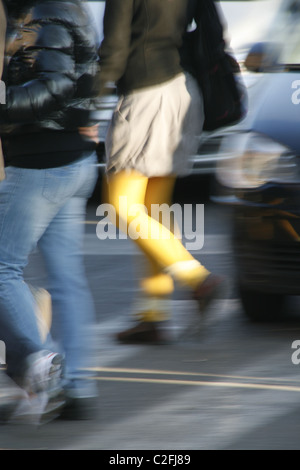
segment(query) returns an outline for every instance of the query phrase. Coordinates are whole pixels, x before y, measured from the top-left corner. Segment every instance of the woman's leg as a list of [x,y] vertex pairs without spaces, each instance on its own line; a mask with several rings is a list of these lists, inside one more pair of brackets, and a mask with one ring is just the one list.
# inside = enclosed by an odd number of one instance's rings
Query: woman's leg
[[[171,305],[170,298],[174,290],[174,283],[172,277],[163,271],[161,266],[153,259],[145,257],[142,263],[139,258],[138,273],[140,277],[140,291],[134,305],[133,318],[139,322],[163,322],[169,319],[171,315]],[[161,208],[164,203],[169,207],[172,205],[172,198],[175,181],[175,177],[157,177],[148,179],[147,189],[145,196],[145,206],[149,215],[159,221],[159,212],[157,211],[153,214],[152,208],[154,204]],[[170,228],[174,234],[173,224]]]
[[[119,228],[126,232],[134,241],[144,253],[153,266],[175,279],[182,284],[194,289],[210,275],[209,271],[196,260],[186,249],[179,238],[167,227],[149,215],[147,209],[150,203],[151,187],[152,183],[148,178],[134,171],[125,171],[109,176],[109,201],[115,207]],[[150,189],[150,194],[148,191],[148,184]]]
[[174,227],[162,225],[157,215],[159,211],[155,210],[156,217],[152,217],[153,204],[161,203],[164,193],[169,194],[173,184],[170,178],[148,178],[134,171],[116,173],[109,178],[109,202],[115,207],[117,219],[117,225],[135,241],[145,255],[148,265],[148,274],[141,279],[141,286],[143,295],[137,311],[139,323],[134,327],[121,333],[116,337],[123,342],[163,342],[164,338],[155,324],[167,319],[169,315],[166,301],[174,290],[173,279],[192,290],[202,312],[214,296],[220,280],[216,278],[189,253],[183,245],[180,238],[175,235]]

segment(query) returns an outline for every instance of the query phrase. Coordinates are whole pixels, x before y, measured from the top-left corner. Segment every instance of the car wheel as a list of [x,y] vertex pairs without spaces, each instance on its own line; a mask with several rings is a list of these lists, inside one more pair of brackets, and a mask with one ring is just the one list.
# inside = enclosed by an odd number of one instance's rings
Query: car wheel
[[283,305],[285,296],[283,294],[269,293],[257,291],[250,288],[246,286],[239,284],[239,293],[243,308],[245,313],[247,317],[253,321],[268,321],[277,320],[281,318],[283,310]]

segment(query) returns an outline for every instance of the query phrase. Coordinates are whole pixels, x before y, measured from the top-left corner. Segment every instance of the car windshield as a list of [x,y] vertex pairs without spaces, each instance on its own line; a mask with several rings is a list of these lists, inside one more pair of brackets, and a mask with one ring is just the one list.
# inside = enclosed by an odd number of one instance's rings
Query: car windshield
[[284,44],[287,46],[283,47],[282,59],[282,63],[288,65],[292,65],[300,67],[300,7],[297,17],[297,22],[295,17],[295,22],[292,28],[288,37],[288,41]]
[[268,36],[275,38],[273,42],[280,45],[280,58],[279,62],[284,65],[299,67],[300,65],[300,0],[285,0],[279,10],[276,20],[268,32]]

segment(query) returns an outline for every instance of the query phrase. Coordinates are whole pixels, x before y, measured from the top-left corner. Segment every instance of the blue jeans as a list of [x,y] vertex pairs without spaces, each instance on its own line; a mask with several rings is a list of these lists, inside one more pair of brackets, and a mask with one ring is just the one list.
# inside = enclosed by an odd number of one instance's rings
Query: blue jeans
[[85,274],[81,248],[85,228],[84,224],[87,200],[91,195],[97,179],[96,156],[91,155],[72,164],[59,168],[40,170],[11,167],[6,168],[6,179],[0,183],[0,340],[5,341],[8,372],[12,376],[18,377],[22,371],[23,361],[27,355],[45,348],[41,341],[36,321],[34,300],[31,292],[24,280],[24,270],[31,252],[38,246],[45,262],[49,285],[47,286],[52,298],[53,316],[52,331],[53,337],[62,347],[66,360],[66,380],[75,380],[82,377],[82,368],[86,367],[91,339],[84,333],[86,326],[94,321],[94,305]]

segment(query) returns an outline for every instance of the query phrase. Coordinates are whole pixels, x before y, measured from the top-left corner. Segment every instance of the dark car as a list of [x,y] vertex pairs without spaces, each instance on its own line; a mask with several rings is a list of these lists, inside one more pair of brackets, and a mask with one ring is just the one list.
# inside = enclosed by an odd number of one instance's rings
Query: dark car
[[[216,177],[221,191],[215,200],[231,205],[233,211],[232,244],[236,270],[236,280],[244,311],[252,319],[258,320],[279,317],[283,312],[284,299],[288,296],[300,295],[300,1],[293,1],[291,15],[292,22],[280,45],[272,43],[260,48],[258,44],[250,54],[248,65],[253,68],[259,57],[257,69],[263,75],[252,88],[249,98],[249,112],[247,118],[239,125],[222,142],[223,159],[216,171]],[[268,63],[266,50],[269,46],[272,51],[272,67],[262,65]],[[275,48],[278,52],[277,61],[273,61]]]

